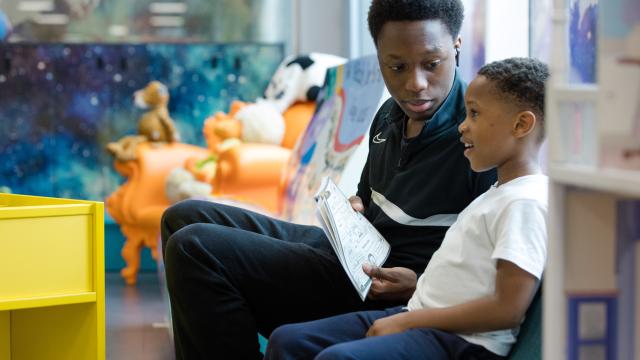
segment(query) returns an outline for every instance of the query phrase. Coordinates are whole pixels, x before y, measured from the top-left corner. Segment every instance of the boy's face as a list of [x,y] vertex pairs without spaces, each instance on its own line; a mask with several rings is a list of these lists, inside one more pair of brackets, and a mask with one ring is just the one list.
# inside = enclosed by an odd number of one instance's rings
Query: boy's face
[[514,129],[518,112],[515,107],[507,103],[504,97],[500,97],[492,83],[486,77],[479,75],[470,83],[465,96],[465,103],[467,115],[464,121],[459,127],[461,135],[461,140],[465,145],[464,155],[469,159],[472,169],[477,172],[485,171],[502,165],[515,156],[517,139],[514,135]]
[[430,118],[446,98],[451,89],[455,73],[455,48],[460,46],[460,37],[454,42],[451,35],[444,24],[439,20],[428,20],[424,21],[395,21],[387,22],[382,28],[377,40],[377,53],[382,76],[391,95],[407,115],[414,120],[424,120]]

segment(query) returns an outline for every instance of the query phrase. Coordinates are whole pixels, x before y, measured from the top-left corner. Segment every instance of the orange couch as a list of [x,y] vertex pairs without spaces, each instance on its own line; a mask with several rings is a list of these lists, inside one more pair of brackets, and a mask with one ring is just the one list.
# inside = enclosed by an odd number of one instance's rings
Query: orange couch
[[[176,167],[183,167],[188,160],[207,158],[211,153],[209,149],[180,143],[159,146],[144,144],[137,149],[135,160],[114,162],[114,168],[128,180],[106,199],[106,208],[108,212],[119,225],[126,239],[121,253],[127,266],[120,272],[127,284],[135,284],[140,264],[140,252],[143,246],[148,246],[156,259],[161,215],[170,204],[165,195],[165,180],[169,172]],[[283,114],[285,121],[285,135],[280,146],[275,145],[246,143],[237,145],[219,155],[213,185],[213,195],[243,201],[260,207],[273,213],[277,212],[281,188],[282,172],[288,162],[292,149],[313,115],[315,102],[296,103]]]
[[140,253],[143,246],[149,247],[153,257],[157,259],[157,244],[159,233],[161,215],[170,204],[165,195],[165,178],[172,169],[183,166],[186,159],[198,155],[204,157],[209,154],[207,149],[187,144],[177,143],[158,145],[143,143],[136,149],[137,159],[127,161],[114,161],[114,168],[128,180],[106,199],[105,207],[110,216],[119,224],[125,240],[121,253],[126,265],[121,271],[121,275],[127,284],[135,284],[137,275],[140,265]]
[[285,134],[282,142],[279,146],[268,144],[244,143],[233,147],[219,154],[216,173],[213,183],[213,194],[259,206],[272,213],[277,213],[281,189],[282,173],[288,162],[293,148],[311,119],[315,106],[315,102],[307,102],[303,103],[296,103],[283,113],[285,124]]

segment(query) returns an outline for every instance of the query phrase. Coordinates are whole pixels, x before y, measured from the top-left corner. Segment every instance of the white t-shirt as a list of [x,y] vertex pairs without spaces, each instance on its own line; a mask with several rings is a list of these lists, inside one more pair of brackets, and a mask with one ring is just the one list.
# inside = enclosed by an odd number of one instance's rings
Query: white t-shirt
[[[548,201],[548,178],[543,175],[529,175],[517,178],[499,186],[493,186],[486,192],[477,198],[461,212],[457,220],[447,232],[441,246],[434,254],[425,271],[418,281],[416,290],[408,304],[409,310],[449,307],[494,294],[498,259],[510,261],[522,269],[540,279],[546,260],[547,225],[546,220]],[[489,332],[459,335],[469,342],[480,345],[499,355],[506,356],[516,339],[518,328]]]

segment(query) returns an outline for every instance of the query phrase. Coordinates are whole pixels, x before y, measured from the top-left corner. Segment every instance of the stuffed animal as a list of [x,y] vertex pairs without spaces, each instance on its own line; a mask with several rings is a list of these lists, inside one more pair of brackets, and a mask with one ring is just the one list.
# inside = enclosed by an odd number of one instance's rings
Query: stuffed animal
[[282,113],[297,101],[315,101],[324,82],[327,69],[345,63],[348,59],[328,54],[316,53],[312,53],[307,55],[289,56],[280,64],[269,83],[265,91],[264,99],[273,104],[278,111]]
[[219,154],[228,148],[229,148],[230,141],[239,142],[242,132],[242,124],[235,116],[238,111],[247,105],[246,103],[239,101],[235,101],[231,104],[229,113],[218,112],[206,119],[203,128],[203,134],[209,149],[215,154]]
[[112,142],[107,145],[107,150],[117,159],[123,161],[132,160],[136,158],[135,150],[140,143],[148,141],[154,143],[158,143],[179,141],[179,136],[174,123],[169,114],[167,107],[169,99],[169,94],[166,86],[157,81],[152,81],[144,88],[134,93],[134,102],[136,106],[144,109],[149,108],[149,110],[141,116],[138,126],[138,135],[126,136],[116,142]]
[[212,186],[208,183],[202,182],[195,179],[192,173],[182,168],[175,168],[168,174],[165,184],[165,194],[170,203],[173,204],[185,199],[195,197],[209,199],[211,198]]

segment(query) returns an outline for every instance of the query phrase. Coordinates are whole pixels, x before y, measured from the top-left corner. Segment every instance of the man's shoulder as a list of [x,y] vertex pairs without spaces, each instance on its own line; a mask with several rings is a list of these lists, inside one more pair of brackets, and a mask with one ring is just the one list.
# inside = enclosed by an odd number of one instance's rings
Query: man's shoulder
[[400,118],[403,113],[402,110],[397,103],[393,98],[389,98],[381,105],[375,117],[375,121],[383,121],[392,122],[398,118]]
[[397,104],[393,98],[389,98],[381,105],[376,113],[372,122],[371,129],[372,132],[377,132],[382,130],[386,127],[392,124],[401,119],[402,110]]
[[399,108],[399,107],[396,102],[392,97],[389,97],[388,99],[384,101],[384,102],[380,107],[380,111],[384,111],[388,112],[392,110],[392,109]]

